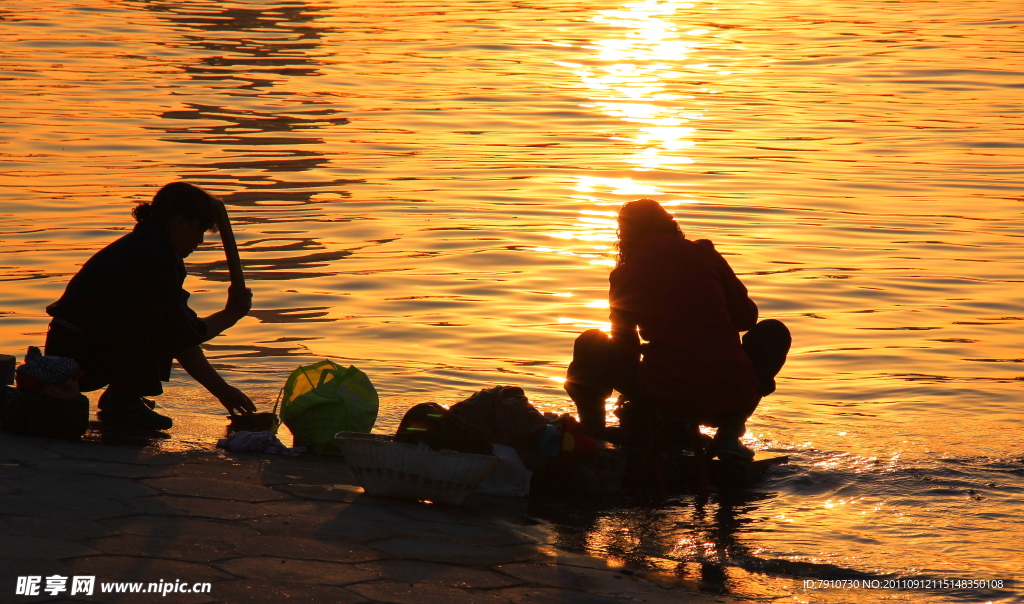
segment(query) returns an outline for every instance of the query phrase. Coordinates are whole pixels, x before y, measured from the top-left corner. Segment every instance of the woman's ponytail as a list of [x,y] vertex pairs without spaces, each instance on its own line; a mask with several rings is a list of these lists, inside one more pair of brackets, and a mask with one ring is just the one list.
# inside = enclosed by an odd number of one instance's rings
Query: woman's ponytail
[[210,201],[217,199],[199,187],[190,183],[180,181],[170,183],[164,186],[157,192],[152,201],[140,203],[131,211],[137,222],[151,222],[159,225],[166,222],[175,216],[181,216],[186,219],[199,222],[204,230],[214,229],[216,224],[216,218]]

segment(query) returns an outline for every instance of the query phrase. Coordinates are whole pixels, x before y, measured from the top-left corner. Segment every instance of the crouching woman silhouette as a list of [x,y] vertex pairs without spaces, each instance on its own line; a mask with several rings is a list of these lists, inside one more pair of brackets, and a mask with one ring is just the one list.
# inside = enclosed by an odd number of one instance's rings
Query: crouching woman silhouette
[[177,181],[161,188],[150,202],[138,204],[132,212],[137,222],[132,232],[109,244],[89,259],[69,282],[61,298],[46,308],[52,318],[46,338],[46,355],[75,358],[84,372],[79,385],[84,392],[107,386],[99,401],[98,417],[102,422],[151,430],[166,430],[172,426],[172,419],[153,411],[154,403],[143,397],[162,394],[162,382],[168,380],[173,359],[222,403],[229,412],[246,414],[255,411],[255,406],[245,394],[229,384],[212,367],[199,346],[236,323],[251,310],[252,292],[247,289],[230,289],[226,308],[202,319],[186,305],[190,294],[182,288],[186,273],[183,260],[203,242],[204,232],[215,230],[216,218],[210,194],[195,185]]
[[[618,215],[618,259],[610,275],[611,335],[592,329],[577,337],[565,387],[577,407],[584,429],[600,434],[605,424],[605,399],[616,389],[628,403],[619,409],[622,427],[644,429],[635,425],[677,419],[720,428],[715,438],[720,457],[751,459],[755,453],[740,442],[747,421],[762,397],[776,390],[774,378],[784,364],[791,342],[789,331],[779,320],[758,321],[758,310],[741,282],[710,240],[687,240],[672,216],[655,200],[641,199],[624,204]],[[628,427],[628,420],[639,416],[647,419]]]

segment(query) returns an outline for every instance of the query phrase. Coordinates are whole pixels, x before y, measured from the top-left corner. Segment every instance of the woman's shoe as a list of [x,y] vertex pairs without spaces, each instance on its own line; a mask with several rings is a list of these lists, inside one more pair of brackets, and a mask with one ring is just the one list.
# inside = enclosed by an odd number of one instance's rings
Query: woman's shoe
[[755,451],[744,445],[740,441],[738,437],[723,440],[718,445],[717,455],[720,460],[751,461],[755,456]]
[[173,424],[172,418],[160,414],[151,409],[148,404],[148,400],[141,397],[129,398],[123,398],[115,396],[108,396],[108,392],[104,392],[100,398],[97,418],[104,424],[136,428],[144,430],[156,431],[167,430],[171,428]]
[[750,461],[755,457],[755,452],[741,443],[740,438],[746,431],[744,423],[723,425],[717,429],[714,439],[717,452],[717,457],[722,460]]

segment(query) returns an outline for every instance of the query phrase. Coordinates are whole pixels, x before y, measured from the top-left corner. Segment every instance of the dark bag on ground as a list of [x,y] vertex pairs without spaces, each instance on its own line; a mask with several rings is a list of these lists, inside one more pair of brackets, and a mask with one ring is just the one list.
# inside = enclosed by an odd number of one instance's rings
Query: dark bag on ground
[[492,444],[481,437],[475,429],[440,405],[435,403],[421,403],[408,410],[402,420],[395,436],[395,442],[414,444],[422,442],[434,450],[446,449],[463,453],[492,454]]
[[532,469],[550,461],[550,457],[539,453],[538,447],[547,427],[547,420],[529,401],[523,389],[516,386],[495,386],[477,392],[465,400],[451,406],[449,412],[470,425],[476,433],[489,442],[513,447],[527,468]]
[[7,432],[23,435],[70,439],[79,439],[87,430],[89,418],[89,400],[82,393],[71,399],[54,398],[41,392],[27,392],[6,386],[0,386],[0,429]]
[[481,390],[464,400],[452,406],[449,411],[474,428],[478,434],[489,442],[516,447],[527,439],[535,439],[548,423],[544,417],[528,400],[522,388],[514,386],[497,386]]

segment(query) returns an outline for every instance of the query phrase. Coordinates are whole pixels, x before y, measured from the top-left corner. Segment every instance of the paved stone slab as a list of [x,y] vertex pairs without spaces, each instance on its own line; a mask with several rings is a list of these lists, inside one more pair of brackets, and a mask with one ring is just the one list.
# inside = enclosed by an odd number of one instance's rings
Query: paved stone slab
[[269,464],[264,468],[260,477],[262,483],[266,485],[289,484],[324,485],[345,484],[355,486],[354,476],[346,465],[338,463],[331,467],[323,469],[292,465],[285,466]]
[[499,528],[469,524],[426,522],[421,521],[417,522],[406,523],[411,530],[408,534],[421,538],[442,541],[449,541],[482,545],[509,545],[525,543],[529,542],[520,535],[504,531]]
[[461,588],[482,589],[505,587],[522,584],[521,580],[509,577],[490,570],[469,567],[409,560],[387,560],[362,564],[357,567],[373,571],[386,579],[404,583],[424,583],[444,585]]
[[621,596],[664,591],[662,587],[628,574],[615,571],[584,567],[549,564],[521,563],[498,566],[494,569],[520,579],[524,582],[583,591],[602,595]]
[[28,462],[6,459],[0,459],[0,479],[16,478],[22,476],[31,475],[38,472],[35,466],[48,460]]
[[544,548],[549,557],[543,562],[556,563],[560,565],[587,568],[591,568],[601,570],[614,570],[606,560],[599,558],[562,550],[552,547]]
[[45,472],[19,479],[17,484],[21,490],[32,495],[41,495],[62,500],[70,500],[97,497],[111,499],[128,499],[136,497],[151,496],[159,493],[155,490],[143,485],[133,479],[103,476]]
[[287,583],[251,580],[252,579],[239,579],[216,583],[213,587],[213,593],[219,601],[235,604],[264,604],[278,602],[290,602],[344,604],[356,604],[362,602],[368,602],[366,598],[342,587],[326,585],[305,585],[298,583]]
[[[506,520],[520,512],[490,505],[454,507],[367,496],[346,483],[346,467],[336,458],[277,458],[265,455],[202,451],[174,454],[148,449],[14,437],[0,433],[0,453],[22,451],[27,461],[0,459],[0,555],[5,575],[0,578],[0,593],[13,593],[13,580],[20,574],[95,575],[98,582],[180,580],[214,583],[214,594],[168,595],[173,602],[258,602],[282,600],[319,602],[454,603],[604,604],[609,601],[666,604],[682,601],[725,602],[731,599],[658,586],[609,569],[604,561],[557,550],[546,525],[522,526]],[[103,602],[139,602],[140,594],[102,595]],[[47,601],[72,601],[58,596]]]
[[181,463],[187,459],[185,454],[155,452],[137,447],[123,446],[115,446],[89,442],[79,442],[54,439],[41,439],[36,439],[38,446],[50,452],[62,457],[144,465],[168,465]]
[[136,510],[122,503],[108,499],[93,497],[67,498],[54,496],[10,494],[0,496],[0,508],[4,515],[33,517],[38,518],[51,518],[97,520],[135,514]]
[[279,514],[289,514],[316,517],[327,519],[342,519],[352,521],[375,522],[387,527],[405,526],[413,524],[412,518],[395,512],[389,508],[365,503],[365,499],[359,498],[348,504],[339,502],[303,500],[295,500],[263,503],[258,504],[263,508]]
[[693,592],[688,590],[672,589],[663,589],[659,591],[646,591],[635,593],[626,593],[616,596],[616,601],[640,604],[678,604],[683,601],[689,604],[736,604],[740,601],[745,602],[770,602],[774,604],[807,604],[809,599],[795,600],[785,597],[780,593],[765,594],[764,597],[752,597]]
[[507,556],[516,562],[549,562],[551,558],[550,548],[544,545],[532,544],[522,544],[518,545],[502,546],[501,549],[506,552]]
[[64,560],[63,564],[74,574],[95,576],[97,582],[156,581],[173,581],[180,578],[183,582],[212,582],[232,578],[230,575],[207,565],[181,561],[145,557],[100,555]]
[[0,547],[0,568],[10,558],[23,558],[56,560],[64,558],[96,554],[101,553],[88,546],[65,540],[15,535],[3,535]]
[[[515,587],[498,590],[495,594],[514,604],[616,604],[624,601],[621,599],[564,589],[545,587],[528,587]],[[685,599],[680,599],[679,602],[685,602]]]
[[[526,499],[501,497],[479,496],[476,500],[461,506],[454,506],[397,500],[390,510],[413,519],[420,525],[426,526],[443,525],[456,525],[462,527],[479,527],[484,529],[504,531],[509,534],[520,536],[524,534],[523,527],[538,526],[540,522],[526,515]],[[532,536],[524,541],[536,542]]]
[[41,446],[47,441],[52,439],[46,439],[16,435],[0,431],[0,461],[11,462],[21,462],[25,463],[60,458],[61,455]]
[[363,495],[341,509],[336,516],[352,519],[359,519],[381,523],[384,527],[400,527],[417,526],[423,522],[400,512],[400,507],[405,503],[400,500],[385,498],[370,497]]
[[165,495],[159,495],[151,497],[129,500],[128,502],[134,509],[147,514],[181,516],[190,516],[230,520],[247,519],[270,515],[274,513],[254,504],[246,502],[194,497],[184,497]]
[[239,540],[233,545],[241,555],[255,556],[266,555],[304,560],[317,560],[337,562],[363,562],[381,559],[380,552],[360,545],[332,540],[317,539],[286,535],[262,535]]
[[105,554],[116,555],[160,557],[195,562],[208,562],[236,557],[240,554],[231,542],[215,541],[202,541],[189,538],[179,538],[124,534],[85,541],[87,545]]
[[45,460],[33,463],[37,471],[69,473],[79,475],[83,474],[113,477],[138,479],[158,476],[161,469],[155,466],[103,461],[88,459],[60,458],[59,459]]
[[230,541],[258,535],[256,531],[242,524],[186,517],[134,516],[101,521],[100,525],[113,531],[142,536],[153,536],[175,538],[184,538],[203,541]]
[[413,584],[390,581],[381,581],[350,586],[349,589],[373,601],[398,604],[508,604],[507,600],[487,592],[476,592],[440,585]]
[[231,453],[221,450],[192,453],[184,463],[155,468],[160,477],[193,477],[232,481],[258,485],[263,483],[263,475],[266,471],[267,464],[264,455],[259,459],[239,459],[232,457]]
[[312,560],[298,560],[267,556],[257,556],[232,559],[216,564],[218,568],[242,578],[265,580],[276,582],[288,582],[317,585],[345,585],[377,578],[374,573],[349,564]]
[[371,543],[372,547],[399,558],[413,559],[426,561],[473,565],[488,565],[508,563],[524,560],[522,554],[512,551],[508,548],[451,542],[438,542],[433,540],[402,537]]
[[277,484],[274,488],[294,496],[306,499],[350,503],[364,494],[358,486],[331,483],[314,485],[304,484]]
[[290,475],[267,468],[262,470],[259,477],[260,483],[266,486],[273,486],[283,484],[290,484],[302,479],[303,478],[295,474]]
[[[308,484],[325,484],[348,483],[348,478],[352,478],[352,473],[341,457],[312,455],[307,454],[295,457],[267,456],[265,469],[291,478],[292,482]],[[233,453],[229,455],[247,455],[243,453]]]
[[286,494],[281,493],[272,488],[266,487],[261,485],[199,477],[167,477],[143,480],[142,484],[162,492],[173,495],[182,495],[250,502],[274,501],[291,498]]
[[592,569],[584,569],[577,567],[570,567],[553,564],[518,563],[496,566],[495,570],[508,574],[525,582],[570,589],[582,589],[583,581],[583,571]]
[[336,540],[349,543],[364,543],[394,536],[398,533],[381,528],[377,523],[367,522],[358,519],[328,518],[298,515],[280,515],[248,520],[245,524],[255,530],[267,535],[301,536],[327,540]]
[[0,518],[0,536],[19,535],[72,541],[90,538],[96,538],[112,534],[117,531],[104,526],[96,521],[80,519],[76,520],[57,517],[30,518],[26,517],[5,516]]
[[402,500],[398,500],[398,502],[392,509],[396,512],[400,513],[418,521],[444,523],[477,524],[472,512],[463,507]]
[[52,602],[69,602],[92,603],[100,601],[104,604],[137,604],[141,601],[149,600],[153,602],[167,601],[176,604],[212,604],[220,601],[209,594],[168,594],[167,598],[156,594],[105,594],[101,595],[95,594],[92,598],[78,599],[68,599],[52,600]]
[[328,502],[292,499],[258,504],[261,508],[272,511],[277,514],[288,515],[299,515],[311,517],[317,517],[327,519],[336,517],[345,506],[340,504]]

